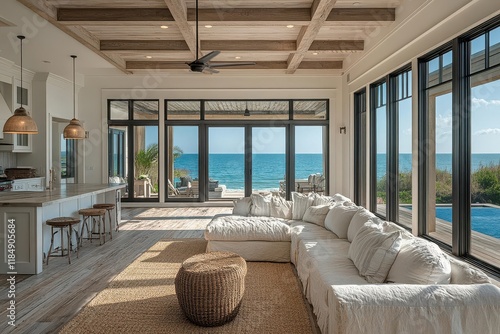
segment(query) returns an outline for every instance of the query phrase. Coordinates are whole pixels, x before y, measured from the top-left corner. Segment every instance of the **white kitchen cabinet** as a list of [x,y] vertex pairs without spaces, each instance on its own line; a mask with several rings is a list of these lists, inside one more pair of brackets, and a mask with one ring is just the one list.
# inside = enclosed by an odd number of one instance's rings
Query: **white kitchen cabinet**
[[45,177],[41,177],[37,178],[17,179],[13,180],[12,191],[41,191],[45,190]]

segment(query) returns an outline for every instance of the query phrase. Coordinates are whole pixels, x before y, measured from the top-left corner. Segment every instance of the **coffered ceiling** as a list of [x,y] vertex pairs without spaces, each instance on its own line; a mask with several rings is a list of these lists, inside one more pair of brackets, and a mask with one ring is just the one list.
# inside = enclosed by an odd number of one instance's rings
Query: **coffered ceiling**
[[[320,71],[342,70],[344,59],[352,53],[363,51],[366,39],[379,29],[394,22],[396,10],[401,1],[381,0],[362,0],[356,1],[336,0],[285,0],[279,1],[257,0],[223,0],[219,1],[199,0],[199,29],[200,57],[215,49],[222,52],[211,63],[224,62],[251,61],[257,62],[255,66],[221,68],[221,73],[239,70],[246,74],[256,70],[271,70],[291,74],[299,70]],[[138,73],[153,69],[161,71],[190,71],[185,63],[196,59],[195,14],[195,0],[189,0],[44,0],[17,0],[40,15],[124,72],[129,73]]]

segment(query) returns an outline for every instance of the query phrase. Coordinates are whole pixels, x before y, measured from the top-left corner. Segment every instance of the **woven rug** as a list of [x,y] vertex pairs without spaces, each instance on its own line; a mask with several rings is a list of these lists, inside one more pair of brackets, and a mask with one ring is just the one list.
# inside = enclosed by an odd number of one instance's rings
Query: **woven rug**
[[162,240],[148,250],[112,280],[107,288],[99,293],[95,298],[62,329],[60,333],[243,333],[295,333],[299,334],[316,333],[317,329],[312,319],[307,305],[302,295],[299,281],[293,271],[293,266],[289,263],[248,262],[248,270],[245,281],[245,292],[240,310],[236,318],[230,323],[217,327],[200,327],[189,322],[182,313],[175,294],[174,280],[181,263],[188,257],[205,251],[207,241],[200,239]]

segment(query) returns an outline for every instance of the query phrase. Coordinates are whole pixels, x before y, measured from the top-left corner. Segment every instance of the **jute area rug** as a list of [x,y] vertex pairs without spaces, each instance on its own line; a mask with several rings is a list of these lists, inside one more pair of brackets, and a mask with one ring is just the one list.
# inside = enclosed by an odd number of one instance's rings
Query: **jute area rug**
[[201,239],[162,240],[143,254],[128,267],[111,281],[109,286],[98,294],[93,300],[62,329],[60,333],[209,333],[295,333],[299,334],[317,333],[317,328],[312,320],[308,307],[302,295],[299,282],[290,263],[247,262],[248,270],[245,281],[245,293],[239,313],[232,322],[218,327],[200,327],[189,322],[182,313],[175,294],[174,280],[181,263],[190,256],[204,252],[206,247],[206,241]]

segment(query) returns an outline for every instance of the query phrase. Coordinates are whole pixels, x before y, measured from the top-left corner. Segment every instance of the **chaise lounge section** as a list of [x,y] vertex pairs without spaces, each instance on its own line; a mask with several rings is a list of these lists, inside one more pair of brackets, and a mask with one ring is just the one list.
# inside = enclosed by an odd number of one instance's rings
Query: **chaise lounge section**
[[357,206],[344,196],[337,194],[331,197],[312,194],[292,193],[293,202],[268,195],[256,195],[236,201],[232,216],[216,217],[208,225],[204,235],[208,242],[207,251],[233,251],[249,261],[293,262],[303,288],[303,293],[311,305],[322,333],[399,333],[403,332],[462,333],[497,333],[500,326],[500,289],[491,283],[487,275],[475,268],[442,252],[438,246],[426,240],[416,237],[396,224],[382,221],[367,210]]

